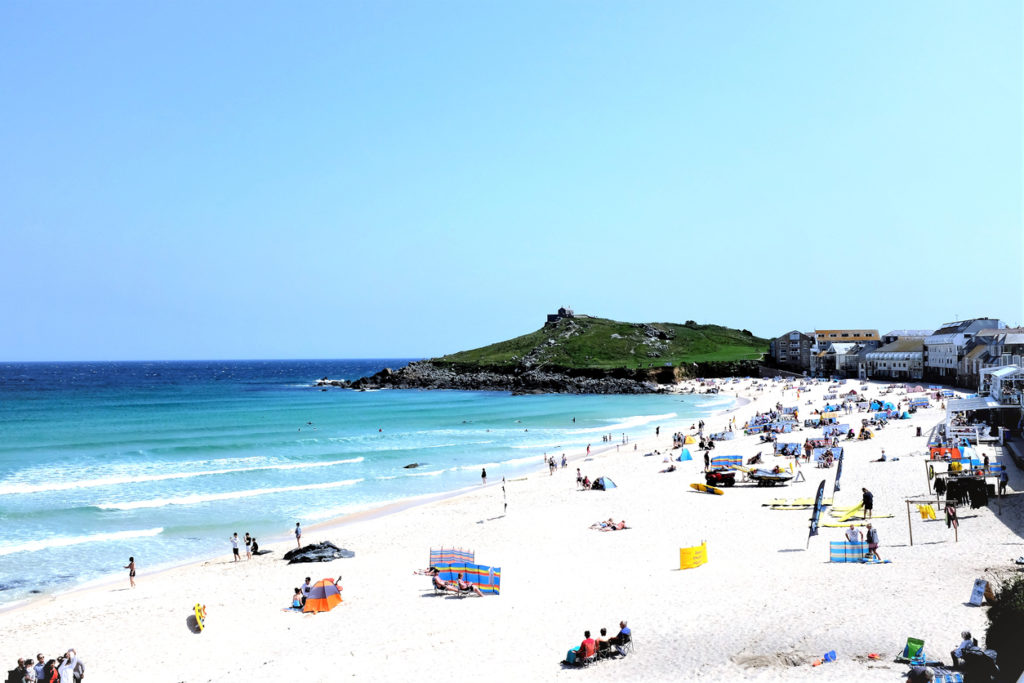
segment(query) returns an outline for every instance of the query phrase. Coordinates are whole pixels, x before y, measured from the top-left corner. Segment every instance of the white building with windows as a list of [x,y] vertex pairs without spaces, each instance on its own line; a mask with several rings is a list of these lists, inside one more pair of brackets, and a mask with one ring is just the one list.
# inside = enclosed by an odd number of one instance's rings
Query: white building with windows
[[910,337],[898,340],[866,353],[867,367],[867,377],[872,378],[885,378],[911,380],[920,380],[923,376],[923,356],[924,340],[921,336],[917,338]]
[[1002,329],[1007,326],[997,319],[982,318],[947,323],[924,339],[924,376],[932,380],[952,383],[957,380],[959,366],[965,355],[967,343],[979,332],[986,329]]

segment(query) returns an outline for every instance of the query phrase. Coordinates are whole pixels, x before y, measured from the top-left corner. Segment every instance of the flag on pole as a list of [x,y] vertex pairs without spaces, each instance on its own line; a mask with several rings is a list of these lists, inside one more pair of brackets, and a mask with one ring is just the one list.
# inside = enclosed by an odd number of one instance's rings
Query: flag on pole
[[823,494],[825,482],[825,480],[822,480],[819,485],[815,499],[815,501],[810,520],[810,529],[807,543],[807,547],[809,547],[810,538],[818,534],[818,528],[819,518],[822,507]]
[[842,473],[843,463],[843,455],[844,454],[840,453],[836,474],[833,493],[840,491],[840,481]]

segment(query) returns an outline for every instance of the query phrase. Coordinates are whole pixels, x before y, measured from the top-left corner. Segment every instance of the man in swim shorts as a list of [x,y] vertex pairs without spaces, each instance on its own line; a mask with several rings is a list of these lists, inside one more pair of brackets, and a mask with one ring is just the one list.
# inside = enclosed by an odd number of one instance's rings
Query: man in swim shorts
[[237,532],[236,531],[230,539],[232,544],[233,554],[233,561],[237,563],[240,559],[239,546],[239,541]]

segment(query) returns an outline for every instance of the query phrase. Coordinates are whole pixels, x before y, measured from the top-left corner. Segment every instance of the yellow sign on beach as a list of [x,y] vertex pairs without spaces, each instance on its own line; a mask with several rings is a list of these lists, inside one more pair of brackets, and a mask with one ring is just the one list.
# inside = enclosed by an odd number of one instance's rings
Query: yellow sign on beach
[[680,569],[683,570],[700,566],[707,562],[707,554],[706,541],[699,546],[680,549]]

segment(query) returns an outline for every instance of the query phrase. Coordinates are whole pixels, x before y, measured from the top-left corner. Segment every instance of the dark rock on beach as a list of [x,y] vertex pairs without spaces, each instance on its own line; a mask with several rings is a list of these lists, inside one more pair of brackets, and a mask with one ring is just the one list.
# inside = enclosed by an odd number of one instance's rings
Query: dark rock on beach
[[347,549],[339,548],[329,541],[308,545],[298,549],[292,550],[285,553],[284,558],[289,564],[299,563],[328,562],[337,559],[354,557],[355,553]]

